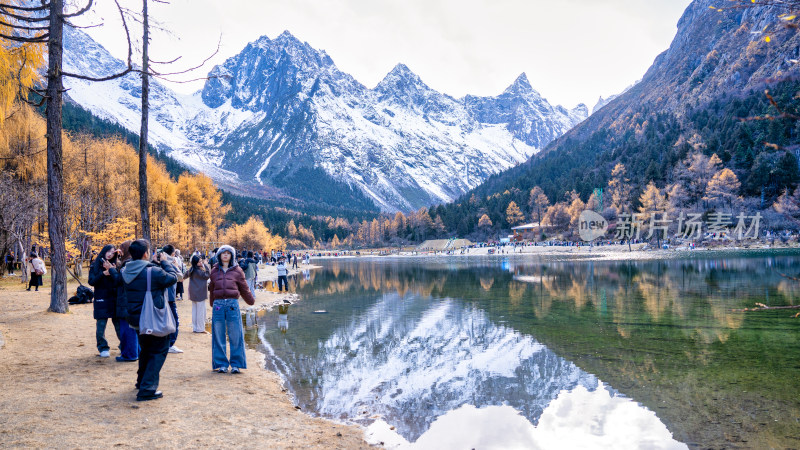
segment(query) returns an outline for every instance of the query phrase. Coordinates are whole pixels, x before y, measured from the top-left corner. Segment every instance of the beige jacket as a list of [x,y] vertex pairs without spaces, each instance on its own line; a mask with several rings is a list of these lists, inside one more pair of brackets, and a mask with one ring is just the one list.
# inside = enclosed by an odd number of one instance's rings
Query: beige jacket
[[37,257],[29,261],[29,272],[30,274],[34,274],[36,270],[38,270],[45,274],[47,273],[46,268],[44,263],[41,259]]

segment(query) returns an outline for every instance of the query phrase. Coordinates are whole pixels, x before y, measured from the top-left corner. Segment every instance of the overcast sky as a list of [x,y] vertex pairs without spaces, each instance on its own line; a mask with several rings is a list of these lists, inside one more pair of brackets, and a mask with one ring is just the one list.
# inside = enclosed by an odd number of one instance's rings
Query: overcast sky
[[[617,93],[641,77],[659,53],[667,49],[675,34],[677,21],[691,0],[172,0],[168,6],[150,2],[150,16],[172,32],[155,34],[151,46],[152,59],[163,60],[183,56],[176,69],[195,65],[213,53],[221,37],[220,53],[193,77],[205,76],[213,66],[238,53],[248,43],[264,35],[274,38],[286,29],[315,48],[325,50],[342,71],[349,73],[366,86],[373,87],[398,63],[404,63],[432,88],[453,96],[499,94],[522,72],[526,73],[532,85],[552,103],[572,107],[583,101],[591,108],[599,97]],[[99,0],[93,16],[83,19],[81,23],[105,21],[105,26],[85,30],[118,57],[124,59],[126,50],[114,4],[111,0]],[[190,93],[202,88],[202,82],[171,85],[178,92]],[[121,0],[122,4],[137,10],[141,8],[141,0]]]

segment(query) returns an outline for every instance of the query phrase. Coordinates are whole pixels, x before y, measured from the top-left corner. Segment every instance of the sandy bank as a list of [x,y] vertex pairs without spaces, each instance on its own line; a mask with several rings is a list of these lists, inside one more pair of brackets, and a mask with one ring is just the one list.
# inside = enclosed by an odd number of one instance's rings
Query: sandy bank
[[[49,302],[49,285],[37,293],[25,292],[21,284],[4,281],[0,290],[0,328],[6,344],[0,350],[0,386],[4,387],[0,401],[0,441],[3,447],[107,448],[112,447],[190,448],[207,447],[306,448],[367,448],[361,429],[310,417],[294,408],[277,375],[261,368],[261,355],[252,349],[247,351],[249,369],[238,375],[212,373],[210,361],[210,335],[191,333],[191,306],[189,300],[179,301],[180,333],[177,344],[186,353],[169,355],[161,375],[160,387],[165,398],[149,402],[136,402],[134,386],[138,363],[116,363],[118,342],[110,323],[106,335],[112,348],[110,358],[98,358],[95,344],[95,322],[92,317],[92,305],[72,305],[69,314],[63,315],[46,312]],[[260,292],[256,300],[267,301],[271,294]]]

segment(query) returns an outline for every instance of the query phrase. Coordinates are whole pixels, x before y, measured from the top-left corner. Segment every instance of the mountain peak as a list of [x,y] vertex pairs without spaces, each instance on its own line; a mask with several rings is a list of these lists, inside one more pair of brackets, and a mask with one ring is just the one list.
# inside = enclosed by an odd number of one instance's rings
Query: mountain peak
[[404,64],[398,63],[378,84],[374,90],[384,93],[394,93],[424,90],[430,90],[422,81],[419,76]]
[[522,72],[516,79],[505,91],[505,93],[516,93],[529,92],[534,91],[527,76],[525,72]]
[[275,41],[284,43],[288,42],[297,43],[301,43],[301,41],[293,35],[290,31],[286,30],[284,30],[276,39],[275,37]]
[[412,80],[416,82],[421,82],[420,77],[412,71],[409,67],[402,63],[398,63],[387,75],[384,79],[391,78],[397,78],[405,80]]

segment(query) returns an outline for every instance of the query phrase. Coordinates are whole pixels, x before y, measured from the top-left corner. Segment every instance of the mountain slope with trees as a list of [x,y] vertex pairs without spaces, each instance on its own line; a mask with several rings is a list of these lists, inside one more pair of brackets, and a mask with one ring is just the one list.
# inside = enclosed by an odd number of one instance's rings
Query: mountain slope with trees
[[[559,231],[567,231],[580,203],[589,204],[612,220],[623,211],[638,212],[643,207],[641,197],[651,184],[672,208],[706,212],[718,209],[764,210],[772,228],[792,227],[797,218],[778,213],[774,205],[790,200],[800,178],[798,171],[798,54],[800,43],[791,3],[771,2],[767,5],[715,0],[697,0],[689,6],[678,24],[678,34],[667,51],[659,55],[640,83],[634,86],[524,164],[493,177],[452,204],[432,208],[430,212],[442,218],[450,234],[473,235],[504,230],[515,224],[509,221],[507,211],[511,202],[521,207],[528,221],[542,220]],[[535,202],[541,192],[546,195],[549,208]],[[491,227],[480,227],[483,215],[492,223]],[[718,199],[729,199],[724,206]]]

